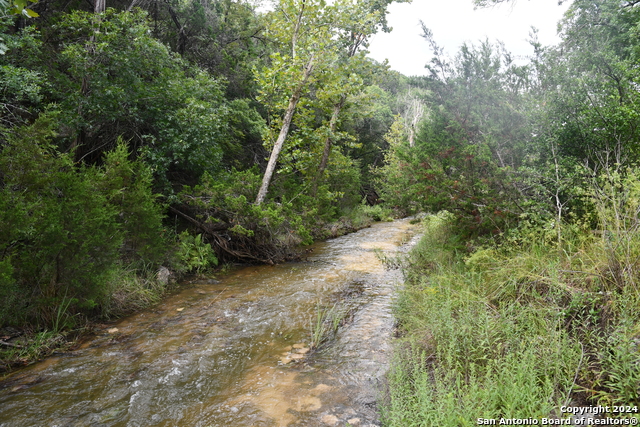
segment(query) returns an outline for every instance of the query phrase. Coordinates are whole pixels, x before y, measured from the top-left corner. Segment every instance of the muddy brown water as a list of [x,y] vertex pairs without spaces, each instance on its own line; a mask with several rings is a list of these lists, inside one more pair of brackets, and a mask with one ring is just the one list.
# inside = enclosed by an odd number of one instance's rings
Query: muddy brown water
[[[315,245],[307,261],[273,266],[251,266],[238,268],[215,280],[203,280],[170,297],[153,309],[126,318],[104,330],[77,350],[63,356],[51,358],[13,374],[0,384],[0,427],[125,426],[233,426],[311,426],[380,425],[376,404],[388,364],[393,323],[391,307],[394,290],[401,280],[400,270],[385,269],[376,255],[379,249],[387,257],[410,246],[417,229],[406,220],[378,224],[358,232]],[[318,306],[328,307],[336,304],[350,311],[334,338],[313,352],[305,353],[310,341],[310,324],[315,321]]]

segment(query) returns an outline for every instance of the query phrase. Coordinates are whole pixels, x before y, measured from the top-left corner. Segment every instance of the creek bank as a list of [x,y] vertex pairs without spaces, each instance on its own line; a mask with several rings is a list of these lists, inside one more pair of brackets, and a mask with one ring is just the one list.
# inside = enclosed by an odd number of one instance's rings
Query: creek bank
[[[570,407],[636,407],[640,382],[640,356],[637,350],[640,310],[637,281],[605,281],[604,273],[623,265],[620,259],[604,257],[607,241],[584,229],[563,241],[561,250],[544,237],[546,230],[529,230],[518,239],[488,242],[469,253],[460,236],[459,222],[448,212],[424,218],[424,237],[411,253],[405,268],[406,285],[399,291],[396,313],[400,335],[395,344],[395,354],[388,378],[390,386],[384,413],[385,425],[389,427],[446,426],[473,425],[480,419],[545,419],[569,423]],[[634,411],[609,414],[619,424],[636,424],[639,415]],[[578,230],[568,227],[562,233]]]
[[[394,324],[390,305],[396,285],[401,279],[399,270],[384,269],[378,256],[381,250],[390,258],[413,231],[408,219],[392,223],[378,223],[357,233],[315,244],[307,262],[295,262],[271,266],[234,267],[216,283],[187,286],[149,310],[132,315],[106,327],[96,338],[86,342],[70,356],[54,357],[13,374],[0,391],[0,415],[7,427],[51,425],[86,425],[100,423],[106,427],[117,427],[134,424],[168,426],[263,425],[317,426],[354,424],[378,425],[377,396],[388,364],[390,338]],[[346,289],[353,295],[352,319],[339,327],[335,336],[313,352],[304,350],[310,346],[310,323],[318,306],[331,304],[335,295]],[[279,362],[284,353],[304,355],[301,361],[284,365]],[[106,330],[117,328],[111,335]]]
[[[228,268],[229,264],[224,264],[210,269],[206,274],[188,275],[170,269],[165,266],[160,266],[154,276],[155,284],[148,287],[163,289],[162,293],[149,304],[135,307],[137,309],[125,309],[111,320],[97,317],[83,319],[80,325],[73,328],[62,328],[56,331],[35,328],[29,325],[22,327],[6,327],[0,329],[0,379],[14,371],[53,356],[76,350],[82,343],[101,333],[119,319],[147,309],[159,303],[163,299],[179,291],[186,286],[192,286],[200,284],[213,284],[218,283],[217,279],[211,278],[211,274],[223,273]],[[352,233],[365,228],[371,227],[373,220],[368,217],[359,221],[343,218],[315,230],[314,237],[318,242]],[[290,251],[288,257],[281,262],[299,261],[309,254],[309,249],[298,246],[296,250]],[[236,259],[235,266],[256,264],[256,261],[238,263]],[[126,306],[126,300],[122,304]]]

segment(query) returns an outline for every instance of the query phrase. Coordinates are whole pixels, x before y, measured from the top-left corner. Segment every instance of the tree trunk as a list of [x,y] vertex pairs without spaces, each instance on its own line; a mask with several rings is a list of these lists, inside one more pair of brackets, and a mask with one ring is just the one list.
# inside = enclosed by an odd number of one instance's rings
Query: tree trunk
[[294,33],[292,39],[292,58],[295,59],[296,57],[296,48],[302,20],[304,13],[306,4],[306,0],[303,0],[301,4],[300,12],[299,12],[294,30]]
[[415,144],[415,137],[416,129],[418,122],[424,114],[424,106],[416,97],[410,101],[409,113],[411,114],[411,118],[409,128],[409,146],[414,148]]
[[180,24],[177,14],[171,6],[167,0],[167,3],[168,10],[177,30],[177,37],[178,35],[176,49],[179,54],[183,55],[185,51],[186,47],[187,36],[185,30],[185,25]]
[[105,11],[106,7],[106,0],[95,0],[94,7],[94,13],[101,13]]
[[314,56],[312,54],[305,67],[302,81],[295,90],[291,97],[283,119],[281,130],[272,150],[269,160],[255,203],[256,205],[260,205],[265,199],[275,168],[276,164],[284,142],[287,136],[296,107],[307,81],[313,70]]
[[[80,161],[80,155],[78,149],[85,144],[86,134],[84,126],[82,126],[79,130],[70,147],[68,152],[74,152],[73,154],[76,161]],[[95,52],[95,34],[99,31],[99,27],[102,19],[98,16],[94,22],[93,34],[90,37],[86,48],[88,55],[93,55]],[[84,99],[88,96],[90,89],[90,77],[85,67],[85,73],[82,80],[81,87],[81,94]],[[94,13],[99,14],[105,11],[106,7],[106,0],[94,0]],[[80,101],[78,106],[77,113],[78,117],[82,117],[83,112],[82,105],[82,101]]]
[[325,139],[324,149],[321,161],[314,181],[312,193],[315,197],[317,193],[318,184],[322,177],[327,166],[333,142],[333,134],[335,131],[337,124],[337,120],[346,100],[346,95],[342,95],[339,102],[334,105],[332,116],[329,125],[329,133]]

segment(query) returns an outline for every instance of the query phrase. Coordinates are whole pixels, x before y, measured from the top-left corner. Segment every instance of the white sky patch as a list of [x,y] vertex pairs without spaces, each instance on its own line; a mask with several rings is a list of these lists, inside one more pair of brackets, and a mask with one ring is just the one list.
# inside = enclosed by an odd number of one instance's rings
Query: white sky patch
[[411,4],[392,4],[389,8],[388,20],[393,29],[392,33],[378,33],[372,38],[370,47],[371,57],[381,62],[385,59],[389,60],[391,68],[405,75],[425,75],[427,70],[423,67],[431,60],[432,54],[426,41],[421,36],[420,19],[431,29],[438,45],[444,48],[447,55],[454,56],[464,42],[477,43],[488,38],[491,42],[502,41],[507,49],[516,57],[525,58],[533,54],[533,50],[528,41],[532,25],[539,30],[538,38],[543,45],[552,45],[558,43],[557,25],[570,2],[558,6],[558,0],[517,0],[509,4],[503,4],[485,9],[474,9],[472,0],[414,0]]

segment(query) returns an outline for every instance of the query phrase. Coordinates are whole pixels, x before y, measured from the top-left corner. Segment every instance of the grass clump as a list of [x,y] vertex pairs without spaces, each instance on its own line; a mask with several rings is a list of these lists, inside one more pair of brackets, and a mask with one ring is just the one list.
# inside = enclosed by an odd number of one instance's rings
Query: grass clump
[[113,276],[109,282],[109,298],[103,303],[101,317],[107,319],[120,317],[146,308],[160,301],[160,298],[166,293],[169,283],[158,279],[153,270],[142,271],[131,269],[120,268],[112,272]]
[[50,330],[44,330],[39,332],[27,331],[23,331],[23,335],[8,345],[6,343],[0,347],[0,373],[9,372],[11,367],[27,365],[36,361],[57,351],[63,351],[69,348],[73,345],[73,334],[68,332],[61,332]]
[[364,284],[359,281],[353,281],[332,294],[329,302],[318,301],[315,312],[315,316],[312,317],[310,323],[310,349],[317,349],[335,338],[339,328],[352,321],[357,308],[357,297],[361,295],[364,291]]
[[636,342],[640,333],[639,298],[633,281],[621,286],[620,280],[611,280],[611,258],[600,256],[606,249],[601,238],[588,231],[565,230],[562,245],[548,244],[548,233],[540,231],[479,248],[472,248],[459,242],[451,215],[445,212],[425,219],[425,234],[405,263],[406,286],[400,293],[396,306],[396,314],[401,337],[397,342],[395,358],[389,376],[390,389],[384,412],[385,426],[477,426],[477,418],[551,418],[564,416],[559,410],[562,405],[637,405],[640,386],[640,356]]
[[318,304],[316,308],[315,318],[313,318],[311,322],[310,341],[310,348],[315,349],[319,348],[324,343],[333,338],[342,324],[348,311],[338,303],[336,303],[328,307]]

